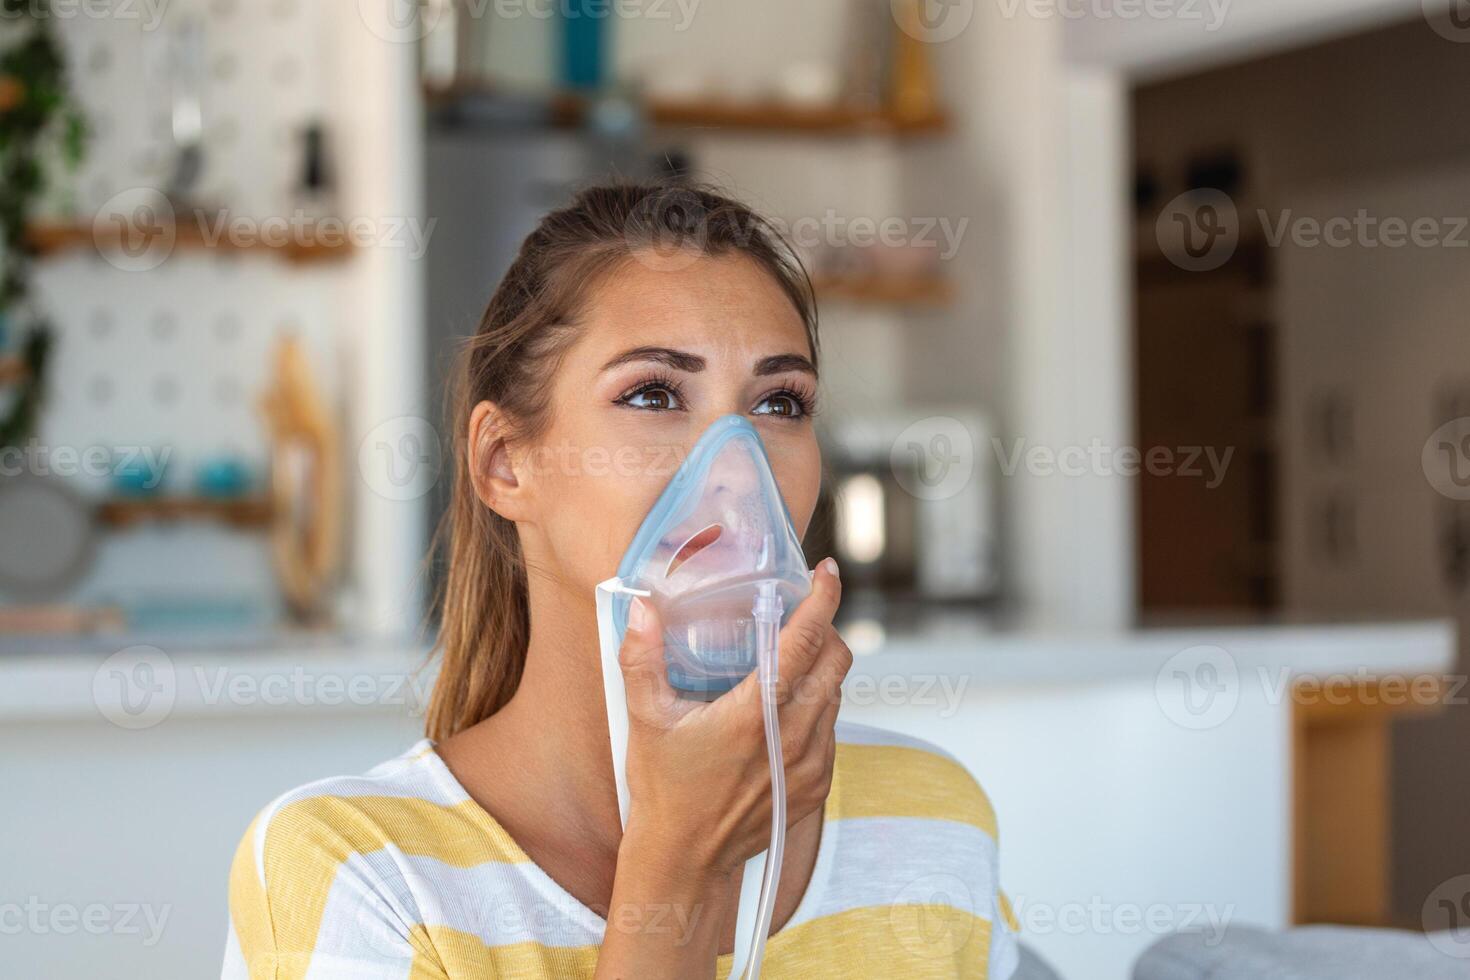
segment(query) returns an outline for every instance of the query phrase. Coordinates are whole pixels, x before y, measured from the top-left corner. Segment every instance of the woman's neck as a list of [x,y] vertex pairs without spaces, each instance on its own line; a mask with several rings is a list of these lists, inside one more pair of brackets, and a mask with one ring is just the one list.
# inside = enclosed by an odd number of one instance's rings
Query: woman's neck
[[531,574],[528,592],[531,629],[523,672],[515,694],[501,710],[472,730],[478,750],[464,758],[477,772],[491,765],[510,781],[497,780],[492,814],[519,823],[529,823],[528,816],[537,814],[544,832],[575,846],[587,856],[614,859],[622,836],[608,736],[594,597],[579,595],[547,574]]

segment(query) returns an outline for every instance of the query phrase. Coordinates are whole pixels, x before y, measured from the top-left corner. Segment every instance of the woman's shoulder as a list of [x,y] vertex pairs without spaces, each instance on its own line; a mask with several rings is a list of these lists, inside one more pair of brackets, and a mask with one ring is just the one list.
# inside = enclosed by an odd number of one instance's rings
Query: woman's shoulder
[[[224,974],[230,977],[269,975],[286,963],[294,976],[303,964],[331,963],[345,976],[383,975],[384,963],[396,970],[433,953],[420,933],[426,915],[418,904],[425,881],[461,897],[496,881],[495,869],[518,860],[513,845],[471,800],[442,762],[430,741],[424,738],[403,753],[359,775],[338,776],[312,782],[282,794],[259,811],[238,843],[229,876],[230,934]],[[459,873],[466,868],[487,869],[479,878]]]
[[287,825],[299,829],[310,824],[337,825],[378,812],[417,808],[423,803],[452,804],[456,802],[436,778],[429,762],[433,753],[432,744],[425,738],[402,753],[359,774],[339,775],[316,780],[282,793],[259,810],[253,823],[260,833],[269,833]]
[[285,792],[258,811],[238,845],[232,876],[250,876],[266,886],[276,869],[305,868],[338,864],[353,856],[408,848],[462,864],[468,856],[450,852],[471,840],[484,853],[473,856],[480,860],[505,859],[504,844],[493,834],[467,833],[477,814],[467,794],[442,764],[430,740],[422,739],[404,752],[360,774],[336,776],[318,780]]
[[973,775],[952,753],[920,738],[880,728],[844,722],[837,723],[837,759],[834,783],[838,785],[837,816],[942,821],[967,825],[980,830],[994,840],[998,837],[996,815],[987,794]]

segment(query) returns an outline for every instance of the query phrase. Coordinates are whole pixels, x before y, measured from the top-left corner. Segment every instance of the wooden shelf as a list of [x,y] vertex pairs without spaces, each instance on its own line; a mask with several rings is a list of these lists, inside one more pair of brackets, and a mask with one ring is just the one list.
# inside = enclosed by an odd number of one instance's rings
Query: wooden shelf
[[272,513],[270,502],[264,498],[217,499],[189,497],[119,497],[106,501],[99,506],[97,516],[100,523],[117,528],[125,528],[144,521],[158,521],[173,522],[190,519],[216,520],[239,528],[262,528],[270,525]]
[[[331,243],[320,241],[321,235],[309,235],[310,241],[288,241],[279,244],[259,239],[246,243],[231,242],[227,234],[221,234],[217,240],[208,240],[198,225],[186,223],[174,226],[174,248],[178,250],[270,254],[292,264],[317,263],[344,259],[353,252],[353,244],[345,238],[345,230],[330,232]],[[97,249],[104,245],[121,243],[121,232],[109,241],[99,241],[93,225],[85,223],[59,222],[38,222],[27,226],[27,241],[37,255],[43,258],[78,249]]]
[[126,627],[126,619],[122,609],[112,606],[87,607],[62,604],[26,605],[0,607],[0,632],[9,635],[62,635],[85,634],[107,631],[120,631]]
[[23,381],[29,375],[29,369],[21,357],[14,355],[0,355],[0,385]]
[[876,134],[898,136],[930,135],[945,132],[949,126],[948,115],[940,110],[920,116],[901,116],[885,110],[871,110],[839,105],[820,107],[796,107],[775,103],[758,103],[746,104],[710,100],[684,102],[652,101],[647,108],[649,118],[656,126],[777,132],[799,132],[834,135]]
[[[644,102],[639,108],[646,121],[656,127],[735,131],[752,133],[829,135],[833,136],[880,135],[899,137],[941,134],[949,129],[950,115],[941,109],[917,115],[900,114],[886,109],[869,109],[839,104],[827,106],[801,107],[773,101],[749,102],[708,98],[683,100],[655,99]],[[447,110],[462,102],[469,108],[477,100],[488,105],[500,101],[507,107],[519,107],[511,117],[559,126],[576,126],[584,123],[590,103],[589,97],[578,93],[558,93],[544,100],[523,100],[516,102],[476,83],[464,82],[445,87],[429,88],[425,94],[431,106]]]
[[861,305],[942,308],[952,304],[954,297],[954,290],[949,280],[936,276],[907,278],[887,277],[815,277],[813,284],[818,300]]

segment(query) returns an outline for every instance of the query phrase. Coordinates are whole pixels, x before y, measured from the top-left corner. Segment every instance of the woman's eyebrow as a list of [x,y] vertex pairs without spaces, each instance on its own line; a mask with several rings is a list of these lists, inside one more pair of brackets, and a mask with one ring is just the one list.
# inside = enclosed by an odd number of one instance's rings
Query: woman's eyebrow
[[628,350],[618,355],[605,364],[601,370],[606,371],[614,367],[627,363],[641,361],[651,361],[664,364],[675,369],[692,373],[703,371],[707,364],[703,357],[687,352],[664,347],[650,346],[643,346]]
[[[707,363],[704,357],[685,351],[657,346],[640,346],[621,353],[606,363],[601,370],[605,371],[627,363],[645,361],[660,363],[675,369],[695,374],[706,369]],[[768,356],[757,361],[753,371],[755,376],[766,376],[792,371],[806,373],[815,378],[818,372],[810,359],[800,354],[789,353]]]
[[755,376],[763,376],[793,371],[806,373],[815,378],[817,374],[817,370],[809,358],[798,354],[783,354],[766,357],[757,362],[754,372]]

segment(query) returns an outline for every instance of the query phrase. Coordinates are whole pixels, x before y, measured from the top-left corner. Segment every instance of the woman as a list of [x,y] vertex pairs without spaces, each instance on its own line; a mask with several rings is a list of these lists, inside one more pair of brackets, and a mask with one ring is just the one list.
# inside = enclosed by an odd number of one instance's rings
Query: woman
[[[665,675],[656,610],[636,603],[620,658],[628,692],[630,812],[625,832],[619,820],[599,664],[593,588],[610,574],[678,461],[714,418],[739,412],[758,428],[792,518],[804,534],[818,496],[821,460],[813,427],[817,381],[816,315],[808,279],[773,230],[745,206],[715,194],[681,187],[617,186],[593,188],[545,219],[524,243],[464,353],[452,415],[456,466],[439,645],[443,659],[428,715],[428,739],[363,776],[324,780],[287,794],[263,810],[244,836],[233,866],[227,977],[722,977],[729,972],[741,867],[769,841],[770,789],[759,699],[748,684],[706,705],[673,697]],[[958,764],[931,746],[834,722],[851,654],[831,625],[841,592],[839,570],[827,559],[781,634],[782,724],[790,827],[764,970],[767,977],[1009,977],[1017,947],[997,881],[994,816],[982,791]]]

